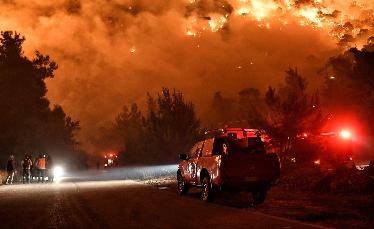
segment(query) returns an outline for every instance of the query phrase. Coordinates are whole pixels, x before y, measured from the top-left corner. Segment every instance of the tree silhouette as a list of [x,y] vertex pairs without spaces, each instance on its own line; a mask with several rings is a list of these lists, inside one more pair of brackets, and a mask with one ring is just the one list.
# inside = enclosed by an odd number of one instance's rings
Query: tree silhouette
[[289,152],[292,142],[298,134],[305,132],[315,132],[319,130],[318,127],[321,122],[321,117],[319,99],[318,93],[313,94],[311,95],[307,93],[307,83],[305,78],[301,77],[296,69],[290,69],[286,71],[285,84],[279,87],[278,91],[270,86],[265,96],[265,101],[268,107],[269,112],[265,118],[266,122],[266,129],[281,149],[280,153],[286,156]]
[[103,136],[95,140],[96,143],[104,144],[108,144],[107,148],[113,148],[120,151],[120,159],[123,164],[143,164],[166,163],[175,163],[178,159],[178,154],[187,152],[192,145],[200,136],[199,126],[200,122],[196,116],[193,103],[185,101],[182,93],[175,90],[172,91],[167,88],[162,88],[162,91],[154,97],[147,93],[147,106],[143,115],[136,104],[132,104],[131,107],[124,106],[122,110],[118,115],[113,125],[107,128],[102,129]]
[[149,95],[148,96],[148,112],[146,122],[146,130],[151,147],[149,150],[154,151],[156,155],[161,155],[168,161],[174,161],[178,154],[181,153],[186,152],[189,148],[199,136],[199,128],[200,122],[196,116],[193,104],[184,100],[183,94],[174,90],[172,92],[167,88],[163,88],[160,94],[158,94],[156,99]]
[[245,88],[239,92],[238,108],[237,112],[240,120],[245,120],[245,124],[252,128],[262,129],[266,127],[265,116],[266,109],[266,105],[264,100],[261,96],[261,94],[259,90],[255,88]]
[[141,163],[149,157],[145,155],[146,151],[146,145],[144,119],[141,112],[136,104],[133,104],[129,110],[127,106],[124,106],[121,113],[117,116],[114,127],[114,131],[118,134],[121,144],[122,155],[120,155],[120,160],[124,163],[130,162],[133,163]]
[[49,56],[45,56],[37,51],[33,60],[23,55],[22,45],[25,40],[20,34],[13,32],[7,31],[1,32],[0,45],[0,129],[0,155],[4,158],[7,154],[12,153],[19,155],[26,153],[35,153],[57,151],[74,151],[76,144],[74,137],[75,131],[79,129],[79,122],[74,121],[66,115],[60,106],[55,106],[52,110],[46,95],[47,91],[45,80],[54,77],[54,72],[57,68],[57,64],[51,60]]
[[374,133],[374,122],[372,118],[374,114],[374,44],[370,43],[361,50],[353,48],[340,55],[330,58],[326,67],[326,73],[324,93],[324,100],[328,109],[333,113],[350,113],[362,120]]
[[208,107],[209,110],[203,116],[203,122],[207,127],[211,129],[216,128],[221,128],[225,126],[236,125],[232,123],[237,123],[237,102],[234,98],[223,96],[222,92],[218,91],[213,94],[213,96],[210,107]]

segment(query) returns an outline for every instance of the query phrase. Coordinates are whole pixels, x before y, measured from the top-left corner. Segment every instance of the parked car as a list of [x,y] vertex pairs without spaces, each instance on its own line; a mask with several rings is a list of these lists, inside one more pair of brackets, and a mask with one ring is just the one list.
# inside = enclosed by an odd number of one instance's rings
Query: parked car
[[267,192],[270,188],[280,178],[280,164],[278,156],[273,153],[267,153],[264,144],[264,137],[259,130],[253,129],[230,128],[219,131],[207,132],[206,138],[196,143],[192,148],[188,154],[180,154],[181,160],[177,174],[178,188],[178,192],[182,195],[187,193],[190,187],[201,187],[202,191],[201,197],[206,202],[212,201],[215,193],[224,190],[231,192],[236,192],[247,191],[252,193],[254,204],[259,204],[264,202]]

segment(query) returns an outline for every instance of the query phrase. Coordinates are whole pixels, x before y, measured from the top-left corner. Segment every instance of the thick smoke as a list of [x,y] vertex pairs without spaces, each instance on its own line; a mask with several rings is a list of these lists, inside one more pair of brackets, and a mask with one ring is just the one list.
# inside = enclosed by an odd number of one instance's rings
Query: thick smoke
[[270,84],[276,84],[282,79],[284,70],[290,66],[297,66],[302,74],[309,78],[313,86],[317,86],[321,78],[318,71],[328,57],[338,52],[342,47],[361,45],[374,33],[373,4],[357,1],[350,3],[346,1],[300,1],[238,0],[234,1],[212,0],[196,1],[150,0],[59,0],[51,2],[42,0],[3,0],[0,9],[0,30],[15,30],[25,36],[27,40],[25,44],[26,55],[32,55],[35,49],[50,55],[59,65],[56,77],[48,82],[48,96],[52,103],[60,104],[75,119],[81,120],[82,128],[82,141],[98,127],[113,119],[123,105],[134,102],[143,103],[146,92],[154,93],[164,86],[179,89],[196,104],[200,112],[205,110],[214,91],[220,90],[228,94],[234,94],[244,87],[258,87],[263,90]]

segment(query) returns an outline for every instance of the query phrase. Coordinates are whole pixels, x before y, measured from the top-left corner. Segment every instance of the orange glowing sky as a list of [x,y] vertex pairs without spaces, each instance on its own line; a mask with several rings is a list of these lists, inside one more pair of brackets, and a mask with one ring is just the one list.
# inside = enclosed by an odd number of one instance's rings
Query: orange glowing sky
[[153,0],[59,0],[55,1],[33,0],[2,1],[0,8],[0,30],[14,30],[26,36],[25,53],[30,57],[35,49],[51,56],[59,65],[55,78],[48,81],[48,97],[53,104],[61,104],[67,112],[75,119],[81,120],[84,134],[113,119],[123,105],[136,102],[143,104],[146,92],[156,93],[163,86],[176,88],[184,92],[186,96],[196,104],[199,112],[203,112],[214,92],[219,90],[231,96],[246,87],[257,87],[264,90],[269,84],[277,85],[283,77],[283,71],[290,66],[299,68],[300,72],[310,80],[312,86],[317,86],[322,79],[319,70],[328,57],[342,51],[346,48],[355,46],[360,47],[366,43],[369,37],[374,36],[374,1],[314,0],[226,0]]

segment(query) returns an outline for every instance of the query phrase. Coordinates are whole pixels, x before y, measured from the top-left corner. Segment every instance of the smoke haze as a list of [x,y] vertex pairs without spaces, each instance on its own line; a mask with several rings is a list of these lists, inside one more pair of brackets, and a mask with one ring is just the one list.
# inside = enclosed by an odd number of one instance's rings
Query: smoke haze
[[96,128],[113,119],[123,105],[135,102],[143,104],[146,92],[156,93],[163,86],[179,89],[196,104],[198,111],[203,112],[214,92],[220,90],[227,94],[234,94],[245,87],[256,87],[263,89],[270,85],[277,85],[283,77],[284,70],[291,66],[297,66],[302,75],[307,76],[312,86],[318,86],[321,78],[318,71],[328,57],[350,46],[362,46],[373,33],[374,29],[373,2],[357,1],[353,2],[343,1],[306,0],[302,1],[238,0],[227,1],[219,0],[189,1],[157,0],[153,1],[107,0],[57,0],[52,2],[40,0],[2,0],[0,7],[0,30],[15,30],[26,37],[25,54],[31,57],[35,49],[51,56],[59,65],[55,78],[48,81],[48,97],[52,103],[62,105],[66,112],[74,118],[80,120],[82,126],[81,141]]

